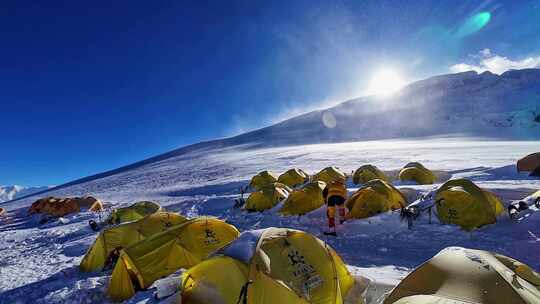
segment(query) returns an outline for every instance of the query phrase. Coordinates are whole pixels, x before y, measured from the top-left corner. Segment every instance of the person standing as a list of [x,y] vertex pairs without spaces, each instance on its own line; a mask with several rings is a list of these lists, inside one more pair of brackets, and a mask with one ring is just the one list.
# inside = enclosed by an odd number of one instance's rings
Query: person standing
[[344,204],[347,198],[348,194],[345,184],[345,181],[341,180],[337,180],[327,184],[323,191],[323,195],[327,208],[328,230],[323,233],[326,235],[331,235],[336,236],[336,208],[337,210],[337,217],[341,225],[345,220],[346,211]]

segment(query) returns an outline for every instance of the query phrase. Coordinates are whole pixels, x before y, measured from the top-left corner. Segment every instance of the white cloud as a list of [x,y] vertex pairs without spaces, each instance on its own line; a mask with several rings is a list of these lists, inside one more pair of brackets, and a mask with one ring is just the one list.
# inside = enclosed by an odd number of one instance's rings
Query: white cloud
[[480,56],[476,55],[470,56],[478,62],[468,63],[459,63],[451,66],[449,70],[455,73],[469,71],[473,70],[479,72],[489,71],[496,74],[501,74],[509,70],[513,69],[536,68],[540,68],[540,56],[533,56],[517,60],[513,60],[503,56],[497,55],[492,53],[491,50],[486,48],[479,52]]
[[481,55],[485,57],[487,57],[491,56],[491,50],[488,48],[486,48],[481,51],[480,52]]

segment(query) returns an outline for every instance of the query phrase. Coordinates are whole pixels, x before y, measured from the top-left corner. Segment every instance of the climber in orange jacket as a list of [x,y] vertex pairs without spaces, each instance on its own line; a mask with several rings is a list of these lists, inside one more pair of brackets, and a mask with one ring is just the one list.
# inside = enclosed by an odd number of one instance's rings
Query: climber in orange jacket
[[339,180],[327,184],[323,191],[323,196],[325,200],[327,208],[328,227],[330,229],[323,234],[327,235],[331,235],[336,236],[336,207],[337,209],[337,214],[341,225],[345,220],[346,211],[344,204],[347,198],[348,194],[344,181]]

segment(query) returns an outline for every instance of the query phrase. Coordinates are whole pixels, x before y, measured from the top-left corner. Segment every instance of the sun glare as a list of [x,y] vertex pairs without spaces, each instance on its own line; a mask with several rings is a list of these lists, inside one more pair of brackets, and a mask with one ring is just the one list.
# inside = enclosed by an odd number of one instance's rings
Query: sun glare
[[385,68],[377,71],[371,79],[368,89],[368,94],[373,95],[388,96],[393,94],[400,90],[406,83],[402,76],[396,70]]

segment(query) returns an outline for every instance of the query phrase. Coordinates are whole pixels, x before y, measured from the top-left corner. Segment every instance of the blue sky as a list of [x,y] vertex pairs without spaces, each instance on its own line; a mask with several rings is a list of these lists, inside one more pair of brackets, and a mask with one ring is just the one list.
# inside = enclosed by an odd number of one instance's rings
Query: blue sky
[[[499,70],[533,64],[540,58],[540,1],[413,1],[308,1],[91,1],[55,1],[2,3],[0,11],[0,96],[2,147],[0,151],[0,184],[43,185],[58,184],[123,165],[198,141],[227,136],[266,125],[288,116],[364,94],[376,70],[389,67],[398,71],[408,81],[464,69]],[[477,20],[489,13],[489,20]]]

